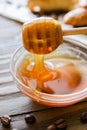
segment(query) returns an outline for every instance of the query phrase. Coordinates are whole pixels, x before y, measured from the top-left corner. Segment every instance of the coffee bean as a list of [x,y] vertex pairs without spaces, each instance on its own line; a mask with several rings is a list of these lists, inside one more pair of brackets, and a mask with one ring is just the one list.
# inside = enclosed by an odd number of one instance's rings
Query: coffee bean
[[56,130],[56,127],[53,123],[51,126],[50,124],[47,128],[47,130]]
[[81,122],[83,123],[87,123],[87,112],[82,112],[80,116]]
[[6,115],[5,115],[1,117],[1,121],[2,125],[8,127],[6,126],[10,126],[11,118],[10,116]]
[[30,124],[31,124],[35,123],[36,119],[35,118],[33,115],[26,115],[25,117],[25,121]]
[[58,119],[55,123],[57,130],[64,130],[68,127],[67,126],[66,120],[61,118],[62,119]]

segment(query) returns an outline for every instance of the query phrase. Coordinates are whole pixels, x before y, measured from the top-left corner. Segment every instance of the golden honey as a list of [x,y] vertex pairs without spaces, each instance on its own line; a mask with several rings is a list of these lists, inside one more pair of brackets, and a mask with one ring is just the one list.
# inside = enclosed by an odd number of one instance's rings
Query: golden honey
[[51,56],[49,60],[49,58],[44,60],[44,64],[43,68],[39,66],[38,65],[38,69],[35,65],[35,62],[33,60],[29,60],[29,58],[27,55],[21,62],[17,70],[17,75],[18,77],[25,85],[42,92],[50,94],[67,94],[71,93],[76,92],[80,89],[83,89],[85,85],[86,87],[87,85],[87,79],[86,72],[86,68],[83,63],[79,60],[75,59],[64,59],[52,57],[51,59]]
[[62,39],[62,32],[59,24],[54,20],[50,18],[46,19],[41,19],[34,21],[30,23],[25,24],[23,30],[22,34],[23,40],[23,44],[25,49],[30,52],[33,53],[34,57],[34,59],[30,58],[28,55],[23,58],[17,69],[17,76],[21,81],[24,84],[28,87],[30,87],[41,92],[51,94],[65,94],[72,93],[76,91],[80,88],[83,88],[83,86],[87,85],[87,78],[85,73],[86,69],[81,61],[76,59],[64,58],[64,55],[62,56],[63,58],[58,57],[55,55],[49,58],[44,58],[46,54],[47,54],[53,51],[63,42]]

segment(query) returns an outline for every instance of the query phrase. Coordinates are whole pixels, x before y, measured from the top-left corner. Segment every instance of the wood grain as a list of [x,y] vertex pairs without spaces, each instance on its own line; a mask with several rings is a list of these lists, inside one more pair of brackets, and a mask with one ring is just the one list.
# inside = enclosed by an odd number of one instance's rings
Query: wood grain
[[[49,108],[47,109],[30,112],[22,113],[18,115],[11,115],[12,120],[11,124],[11,128],[9,128],[9,130],[13,128],[17,128],[19,130],[44,130],[46,129],[48,125],[55,123],[56,120],[62,118],[66,119],[67,123],[68,121],[68,126],[67,130],[77,130],[75,129],[82,130],[86,130],[87,126],[87,124],[82,124],[80,120],[80,115],[82,112],[87,110],[87,102],[81,102],[83,103],[79,103],[68,107],[62,108]],[[24,119],[26,114],[33,114],[36,118],[36,123],[32,125],[30,125],[26,124],[25,119]],[[0,126],[0,130],[5,130],[2,126],[1,124]]]
[[[21,44],[21,37],[20,32],[21,34],[22,25],[13,21],[0,17],[0,60],[2,63],[2,59],[4,64],[0,64],[0,117],[5,114],[10,115],[12,119],[10,128],[4,128],[0,122],[0,130],[11,130],[14,128],[16,128],[18,130],[46,130],[47,126],[50,124],[54,123],[57,119],[61,118],[65,118],[66,119],[68,123],[68,127],[67,130],[87,130],[87,124],[82,124],[80,120],[80,115],[83,111],[87,111],[87,99],[76,104],[68,107],[57,108],[47,107],[36,103],[32,101],[32,100],[21,93],[20,92],[17,88],[13,80],[9,81],[8,80],[11,75],[9,69],[9,62],[4,63],[5,58],[7,58],[10,62],[10,58],[11,54],[16,47]],[[24,118],[26,114],[34,114],[34,115],[36,118],[36,123],[32,125],[27,125],[24,119]],[[10,51],[8,50],[7,45],[13,46]],[[2,46],[4,46],[4,48],[2,51]],[[87,38],[85,35],[86,39],[87,39]],[[1,72],[5,71],[4,72],[4,73]],[[10,52],[10,56],[9,54]],[[6,79],[7,77],[7,81]],[[2,82],[3,80],[3,84]],[[4,61],[3,59],[4,58]]]

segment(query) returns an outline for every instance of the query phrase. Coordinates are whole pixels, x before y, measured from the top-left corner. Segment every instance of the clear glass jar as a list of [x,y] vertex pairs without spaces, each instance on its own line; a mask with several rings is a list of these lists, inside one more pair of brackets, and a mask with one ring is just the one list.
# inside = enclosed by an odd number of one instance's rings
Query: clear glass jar
[[[84,85],[80,85],[80,87],[77,87],[73,89],[74,90],[69,92],[69,93],[52,94],[48,94],[43,92],[41,92],[37,90],[31,86],[25,84],[18,78],[17,73],[17,69],[19,65],[23,58],[24,59],[27,55],[30,60],[33,59],[34,59],[34,55],[28,52],[22,47],[18,48],[14,53],[11,59],[11,72],[15,82],[16,82],[17,87],[21,90],[20,91],[33,100],[41,104],[45,104],[44,105],[57,107],[66,106],[77,103],[78,102],[87,97],[87,69],[86,71],[87,65],[87,47],[82,43],[81,43],[78,41],[70,39],[64,39],[64,43],[53,52],[47,55],[45,55],[45,62],[50,62],[47,59],[55,57],[59,59],[60,58],[65,60],[67,59],[69,60],[74,59],[82,64],[83,67],[81,68],[84,68],[85,77],[85,81]],[[51,64],[47,63],[51,66],[52,68]],[[78,67],[80,67],[79,65]]]

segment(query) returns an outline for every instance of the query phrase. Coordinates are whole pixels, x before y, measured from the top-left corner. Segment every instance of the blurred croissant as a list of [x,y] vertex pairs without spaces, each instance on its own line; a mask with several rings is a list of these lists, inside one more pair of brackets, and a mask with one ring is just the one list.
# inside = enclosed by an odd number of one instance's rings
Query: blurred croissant
[[87,24],[87,0],[80,0],[79,5],[79,7],[69,12],[64,16],[63,20],[65,24],[67,24],[75,26],[86,26]]
[[74,8],[75,8],[76,4],[77,6],[78,0],[28,0],[28,7],[29,7],[31,11],[35,13],[36,12],[50,12],[60,10],[68,11]]

